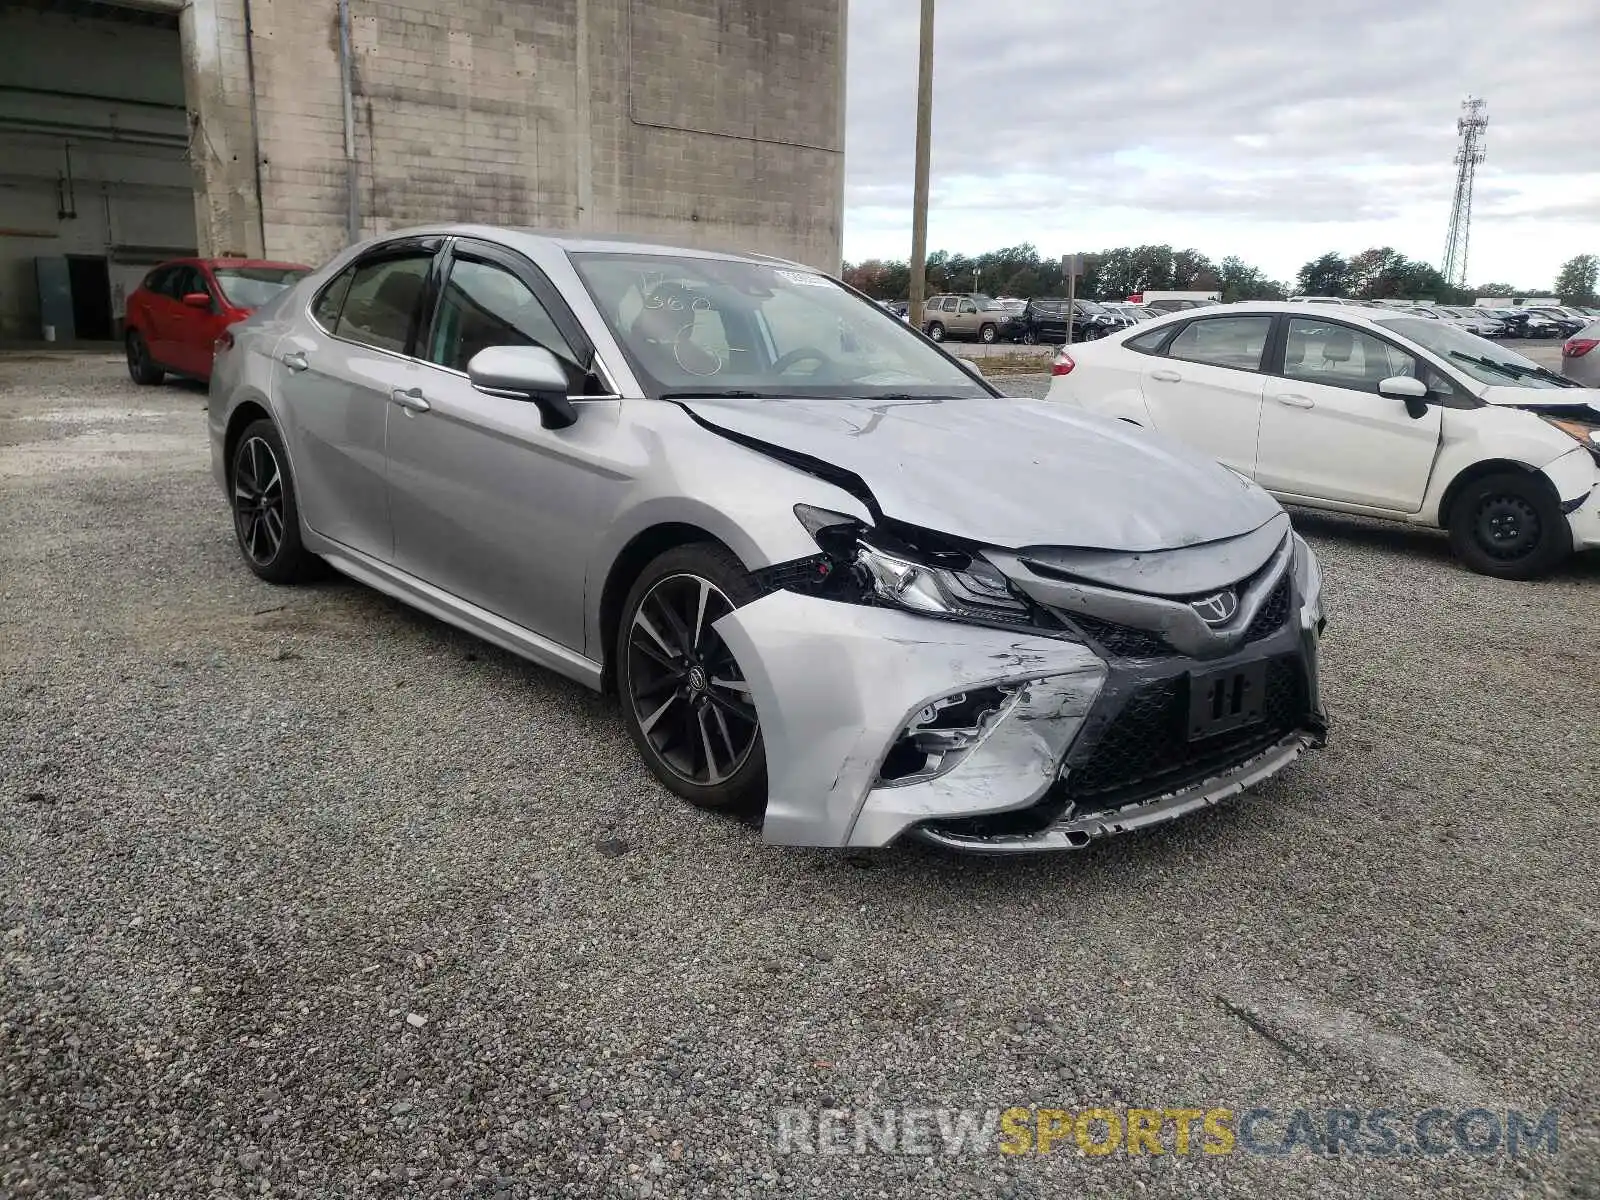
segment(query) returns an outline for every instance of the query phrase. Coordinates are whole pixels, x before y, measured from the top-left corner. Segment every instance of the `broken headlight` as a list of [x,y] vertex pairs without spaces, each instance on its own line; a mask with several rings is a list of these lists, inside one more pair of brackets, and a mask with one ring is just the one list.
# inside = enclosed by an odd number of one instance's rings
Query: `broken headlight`
[[[887,605],[926,615],[1011,626],[1035,627],[1034,608],[1015,593],[1002,573],[981,558],[932,534],[867,527],[854,518],[806,505],[795,505],[796,515],[834,565],[833,578],[851,581],[850,591],[835,591],[835,598]],[[926,544],[913,545],[910,539],[919,536]]]
[[1303,625],[1312,629],[1320,636],[1325,625],[1325,616],[1322,603],[1322,576],[1319,563],[1310,547],[1298,534],[1294,534],[1293,567],[1297,589],[1301,598]]

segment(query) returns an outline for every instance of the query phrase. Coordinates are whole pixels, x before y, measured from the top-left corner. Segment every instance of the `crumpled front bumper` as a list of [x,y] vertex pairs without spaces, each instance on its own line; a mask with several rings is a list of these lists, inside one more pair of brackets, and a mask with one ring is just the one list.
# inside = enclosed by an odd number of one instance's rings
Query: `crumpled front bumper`
[[[1014,834],[968,834],[974,819],[1038,806],[1061,776],[1063,762],[1095,708],[1113,671],[1091,648],[1075,643],[777,591],[731,613],[715,626],[745,673],[762,722],[770,792],[762,836],[770,843],[825,847],[875,847],[909,834],[950,847],[987,854],[1079,848],[1098,838],[1161,822],[1216,803],[1278,772],[1323,739],[1319,673],[1320,607],[1299,609],[1272,643],[1274,654],[1294,650],[1304,672],[1307,722],[1242,761],[1221,764],[1211,775],[1107,811],[1064,814],[1046,829]],[[889,752],[917,714],[942,697],[983,687],[1007,688],[1010,697],[973,748],[947,773],[919,782],[886,782],[879,776]]]
[[[742,668],[761,718],[767,761],[769,796],[763,835],[769,843],[809,846],[882,846],[921,821],[983,815],[1031,805],[1053,784],[1061,760],[1097,696],[1108,671],[1098,655],[1078,644],[777,591],[723,617],[715,626]],[[914,716],[930,704],[956,692],[987,686],[1013,689],[1009,700],[983,740],[946,774],[923,782],[881,785],[878,774],[890,749]]]

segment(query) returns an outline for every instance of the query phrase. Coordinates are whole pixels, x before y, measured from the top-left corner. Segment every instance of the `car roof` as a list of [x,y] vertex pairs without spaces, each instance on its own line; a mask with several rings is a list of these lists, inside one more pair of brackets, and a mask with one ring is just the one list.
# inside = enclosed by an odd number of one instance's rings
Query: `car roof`
[[174,266],[185,265],[227,269],[234,268],[261,267],[310,271],[315,269],[307,264],[278,260],[237,257],[183,257],[165,260],[150,269],[154,270]]
[[466,223],[445,223],[393,230],[363,245],[385,242],[401,238],[432,235],[482,238],[513,246],[521,244],[531,249],[555,250],[566,253],[622,253],[673,256],[688,256],[771,266],[776,265],[814,272],[818,269],[798,262],[756,252],[668,243],[647,236],[618,233],[590,233],[517,226],[496,226]]
[[1199,318],[1211,319],[1234,316],[1286,314],[1303,317],[1312,316],[1319,320],[1380,325],[1406,319],[1427,319],[1414,317],[1412,309],[1371,308],[1357,305],[1309,305],[1302,302],[1276,301],[1246,301],[1184,309],[1164,314],[1137,327],[1139,333],[1144,333],[1159,327]]

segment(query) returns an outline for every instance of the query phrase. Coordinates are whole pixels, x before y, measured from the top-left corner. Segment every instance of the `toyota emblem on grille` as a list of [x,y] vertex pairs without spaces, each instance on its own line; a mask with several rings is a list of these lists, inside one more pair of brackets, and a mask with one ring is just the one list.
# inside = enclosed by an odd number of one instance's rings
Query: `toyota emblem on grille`
[[1228,590],[1191,602],[1190,607],[1209,625],[1215,626],[1225,624],[1238,612],[1238,599],[1234,591]]

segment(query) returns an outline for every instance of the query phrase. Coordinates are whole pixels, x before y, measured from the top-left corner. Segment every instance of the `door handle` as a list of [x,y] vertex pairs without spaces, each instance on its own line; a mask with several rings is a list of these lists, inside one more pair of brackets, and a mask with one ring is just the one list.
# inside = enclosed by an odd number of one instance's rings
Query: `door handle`
[[1300,394],[1289,393],[1273,396],[1278,403],[1286,406],[1304,409],[1311,409],[1315,407],[1314,402],[1310,397]]
[[395,389],[391,391],[391,400],[395,403],[408,411],[413,413],[430,411],[431,406],[425,398],[420,387],[409,389]]
[[292,351],[283,355],[281,361],[290,371],[297,372],[308,370],[309,364],[304,352]]
[[1167,382],[1180,382],[1182,377],[1177,371],[1166,369],[1159,369],[1151,372],[1151,378],[1158,381]]

